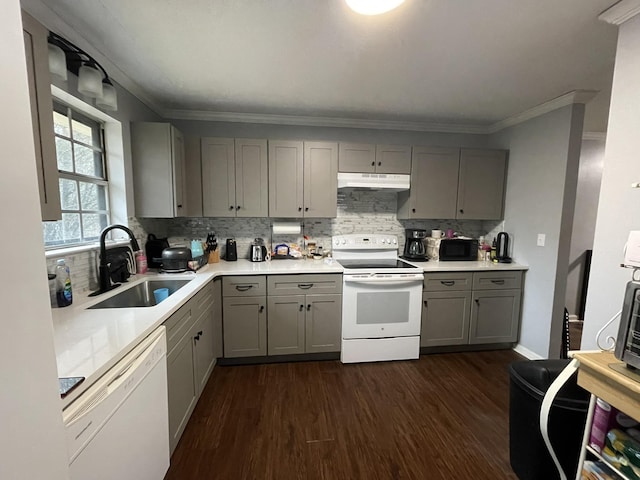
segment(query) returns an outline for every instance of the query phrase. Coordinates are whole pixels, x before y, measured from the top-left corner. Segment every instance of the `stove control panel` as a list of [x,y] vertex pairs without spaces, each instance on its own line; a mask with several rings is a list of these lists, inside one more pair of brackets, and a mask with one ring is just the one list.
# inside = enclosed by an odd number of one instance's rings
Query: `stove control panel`
[[332,236],[332,244],[334,250],[394,250],[398,248],[398,243],[397,236],[384,234],[350,234],[346,235]]

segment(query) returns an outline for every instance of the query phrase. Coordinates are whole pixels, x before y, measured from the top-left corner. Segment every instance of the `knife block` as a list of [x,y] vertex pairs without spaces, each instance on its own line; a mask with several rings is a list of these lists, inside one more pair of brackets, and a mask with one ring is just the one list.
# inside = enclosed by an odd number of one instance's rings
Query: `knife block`
[[214,263],[219,263],[220,259],[220,255],[219,250],[217,250],[209,252],[208,262],[209,264]]

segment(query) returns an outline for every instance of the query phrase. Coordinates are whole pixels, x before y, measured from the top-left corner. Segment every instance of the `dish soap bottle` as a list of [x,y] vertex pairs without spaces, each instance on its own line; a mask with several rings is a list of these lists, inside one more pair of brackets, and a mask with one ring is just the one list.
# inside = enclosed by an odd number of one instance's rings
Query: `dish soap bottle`
[[70,275],[70,269],[65,263],[65,259],[58,259],[56,269],[56,298],[58,307],[65,307],[72,304],[72,289]]

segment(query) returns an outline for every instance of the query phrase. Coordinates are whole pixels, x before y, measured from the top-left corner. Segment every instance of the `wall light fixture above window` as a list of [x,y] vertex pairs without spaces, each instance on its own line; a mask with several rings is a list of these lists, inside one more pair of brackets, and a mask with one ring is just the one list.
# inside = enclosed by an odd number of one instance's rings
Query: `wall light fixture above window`
[[392,10],[396,8],[404,2],[404,0],[345,0],[349,7],[356,12],[365,15],[378,15]]
[[78,76],[78,92],[89,97],[96,99],[96,105],[104,109],[113,111],[117,110],[117,93],[104,68],[91,56],[69,41],[51,31],[48,38],[49,46],[49,67],[52,74],[66,80],[67,70]]

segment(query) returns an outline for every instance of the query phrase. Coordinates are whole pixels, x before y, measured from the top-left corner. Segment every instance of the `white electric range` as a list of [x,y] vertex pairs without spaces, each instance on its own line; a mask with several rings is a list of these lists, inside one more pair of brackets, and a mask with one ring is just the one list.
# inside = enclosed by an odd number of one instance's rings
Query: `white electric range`
[[381,234],[353,234],[332,237],[333,258],[344,267],[343,284],[341,362],[346,363],[414,359],[419,358],[419,340],[421,321],[421,302],[424,276],[421,268],[398,258],[398,242],[396,236]]

